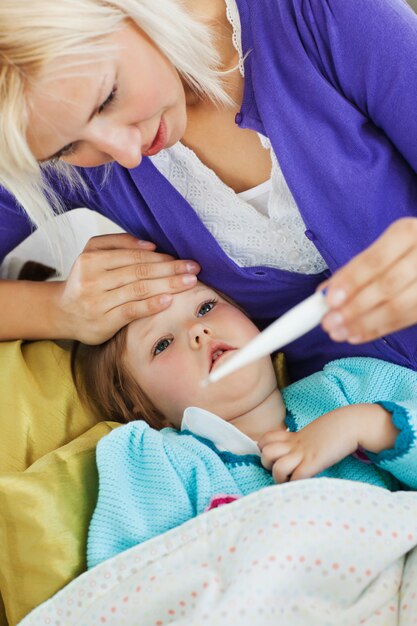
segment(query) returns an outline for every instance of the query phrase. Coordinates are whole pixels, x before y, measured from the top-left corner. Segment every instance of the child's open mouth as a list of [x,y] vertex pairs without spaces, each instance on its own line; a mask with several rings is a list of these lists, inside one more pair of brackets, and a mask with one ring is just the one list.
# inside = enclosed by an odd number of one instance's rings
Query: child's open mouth
[[217,343],[210,346],[209,355],[209,373],[215,367],[220,360],[222,360],[225,355],[232,351],[237,349],[226,344]]

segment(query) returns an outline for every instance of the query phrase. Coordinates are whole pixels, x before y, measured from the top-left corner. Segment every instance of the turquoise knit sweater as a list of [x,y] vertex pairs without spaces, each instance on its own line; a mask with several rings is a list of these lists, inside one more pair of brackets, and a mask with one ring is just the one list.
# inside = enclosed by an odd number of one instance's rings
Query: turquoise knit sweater
[[[252,455],[239,455],[218,451],[210,441],[201,439],[186,431],[179,432],[171,428],[155,431],[141,421],[134,421],[115,430],[101,440],[97,447],[97,461],[99,476],[99,493],[97,505],[89,529],[87,552],[88,566],[92,567],[105,559],[181,524],[206,510],[213,498],[220,495],[243,496],[274,483],[271,474],[262,467],[258,456]],[[353,456],[347,457],[319,475],[360,481],[394,490],[402,487],[417,489],[417,373],[399,366],[369,358],[350,358],[332,362],[321,371],[291,385],[282,392],[287,410],[286,422],[291,431],[298,431],[321,415],[341,406],[362,403],[380,403],[392,413],[392,419],[399,432],[394,448],[377,454],[367,454],[372,463],[366,463]]]

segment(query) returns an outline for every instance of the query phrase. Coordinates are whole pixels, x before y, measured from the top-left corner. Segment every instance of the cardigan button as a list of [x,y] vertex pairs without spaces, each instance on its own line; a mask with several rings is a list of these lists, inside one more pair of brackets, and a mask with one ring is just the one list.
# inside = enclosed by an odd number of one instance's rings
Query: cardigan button
[[314,232],[309,229],[308,228],[305,232],[305,236],[311,241],[314,241],[316,238],[316,236]]
[[235,122],[238,126],[242,121],[243,119],[243,116],[241,112],[238,112],[235,117]]

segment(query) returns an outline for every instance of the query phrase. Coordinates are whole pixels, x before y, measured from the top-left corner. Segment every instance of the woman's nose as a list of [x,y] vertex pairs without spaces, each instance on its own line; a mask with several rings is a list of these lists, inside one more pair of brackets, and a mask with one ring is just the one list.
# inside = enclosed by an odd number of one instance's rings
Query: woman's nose
[[90,135],[88,139],[90,143],[96,151],[104,155],[110,156],[112,160],[129,169],[136,167],[141,163],[142,157],[142,138],[140,130],[135,126],[112,126],[103,124],[91,129]]
[[211,329],[207,326],[201,323],[196,323],[188,330],[190,345],[193,349],[199,349],[209,341],[212,337],[212,333]]

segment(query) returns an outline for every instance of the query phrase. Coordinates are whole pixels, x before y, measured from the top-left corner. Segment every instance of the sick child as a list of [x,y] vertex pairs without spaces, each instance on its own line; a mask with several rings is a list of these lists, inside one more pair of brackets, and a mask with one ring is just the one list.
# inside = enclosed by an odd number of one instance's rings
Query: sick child
[[101,346],[79,346],[75,369],[78,383],[104,419],[131,422],[114,430],[97,445],[99,496],[89,529],[87,553],[89,567],[185,522],[204,511],[270,485],[319,475],[361,481],[392,490],[417,487],[417,373],[400,366],[369,358],[357,357],[330,362],[322,371],[279,390],[271,357],[264,357],[216,383],[205,387],[201,383],[211,371],[260,332],[242,310],[210,287],[198,282],[193,289],[175,295],[172,306],[156,315],[132,322]]

